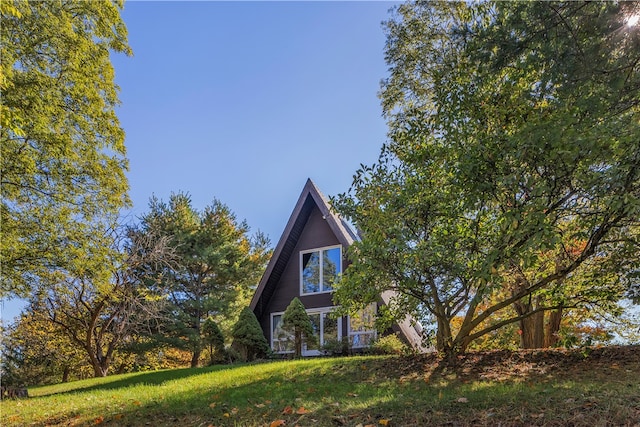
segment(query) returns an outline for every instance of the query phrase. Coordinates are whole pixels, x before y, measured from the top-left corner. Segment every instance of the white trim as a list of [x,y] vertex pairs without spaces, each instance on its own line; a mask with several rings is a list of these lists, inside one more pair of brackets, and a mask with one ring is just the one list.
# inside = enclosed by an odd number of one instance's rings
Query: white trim
[[274,344],[274,325],[273,320],[274,316],[283,316],[285,312],[274,312],[270,314],[270,347],[275,353],[280,354],[287,354],[294,353],[294,350],[288,351],[275,351]]
[[[322,252],[332,249],[340,249],[339,266],[339,274],[341,275],[343,271],[342,268],[343,261],[342,259],[343,255],[342,244],[322,247],[299,251],[299,288],[300,296],[304,296],[324,294],[333,292],[333,289],[328,290],[324,290],[324,273]],[[317,292],[304,292],[303,279],[303,274],[304,270],[303,265],[303,255],[315,252],[319,252],[319,286],[320,290]]]
[[[347,316],[347,334],[351,348],[365,348],[370,344],[364,344],[359,340],[359,344],[353,344],[353,337],[364,335],[370,335],[372,339],[371,341],[375,340],[377,336],[377,331],[374,327],[374,329],[359,331],[353,331],[351,327],[351,316]],[[377,314],[377,306],[375,303],[371,303],[368,307],[373,306],[375,309],[375,314]],[[365,307],[364,311],[367,307]]]
[[[323,344],[324,332],[324,323],[322,314],[330,313],[336,309],[335,305],[334,306],[322,307],[308,309],[304,309],[308,315],[320,314],[320,333],[318,347],[321,348]],[[285,312],[274,312],[270,314],[270,347],[277,354],[289,354],[294,353],[294,350],[288,351],[275,351],[274,347],[273,320],[274,316],[283,316]],[[322,354],[321,350],[305,350],[305,345],[303,342],[303,356],[309,356],[320,355]],[[337,339],[338,341],[342,339],[342,316],[336,319],[337,323]]]

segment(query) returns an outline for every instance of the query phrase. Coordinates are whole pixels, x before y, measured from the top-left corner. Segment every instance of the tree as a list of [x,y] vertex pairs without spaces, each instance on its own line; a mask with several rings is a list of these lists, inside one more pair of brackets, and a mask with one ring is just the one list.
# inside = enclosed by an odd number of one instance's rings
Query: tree
[[149,281],[156,280],[153,275],[161,266],[170,263],[173,255],[172,249],[167,245],[168,239],[157,237],[130,227],[123,227],[118,229],[105,230],[101,237],[105,246],[109,245],[114,256],[109,261],[107,275],[102,274],[103,268],[95,267],[94,263],[103,261],[83,256],[76,262],[80,267],[67,271],[57,271],[49,276],[32,298],[31,304],[35,312],[42,313],[52,323],[62,330],[69,340],[84,352],[97,377],[107,375],[117,352],[127,345],[137,335],[146,334],[160,318],[164,304],[163,300],[149,291]]
[[283,316],[283,327],[293,333],[295,348],[295,357],[298,358],[302,356],[302,348],[303,340],[309,342],[314,341],[315,337],[314,333],[313,326],[304,306],[300,300],[296,296],[288,306]]
[[171,194],[168,204],[154,197],[150,202],[150,211],[142,219],[142,227],[150,233],[168,238],[176,254],[176,264],[156,272],[162,277],[158,293],[165,294],[169,303],[163,324],[157,335],[159,340],[168,340],[171,345],[190,351],[192,355],[191,366],[197,367],[204,347],[202,339],[202,324],[210,315],[219,318],[235,318],[236,312],[232,311],[238,298],[247,295],[251,286],[257,282],[269,256],[268,241],[260,232],[252,238],[248,235],[249,227],[245,222],[238,222],[229,208],[216,199],[201,212],[193,208],[189,196],[183,193]]
[[15,322],[3,331],[1,343],[2,347],[2,385],[17,386],[27,386],[69,381],[71,377],[81,378],[83,371],[91,370],[81,349],[74,345],[59,328],[30,307],[27,307]]
[[243,359],[250,361],[260,357],[266,356],[269,352],[269,346],[258,321],[254,313],[249,307],[245,307],[241,312],[232,332],[233,342],[233,346],[240,349]]
[[0,179],[2,230],[0,242],[0,255],[3,267],[0,294],[27,297],[35,283],[54,268],[67,268],[78,252],[93,250],[94,256],[106,261],[110,256],[105,249],[95,252],[94,231],[95,222],[105,213],[115,213],[128,203],[124,135],[114,111],[118,101],[113,69],[110,60],[110,51],[130,54],[125,26],[120,17],[121,0],[93,2],[31,2],[15,0],[1,2],[0,49],[0,90],[3,94],[0,109],[0,148],[1,168]]
[[[356,225],[364,238],[352,246],[349,255],[353,261],[335,296],[344,307],[375,301],[383,290],[396,292],[390,308],[398,316],[410,313],[421,318],[432,315],[437,321],[436,346],[452,360],[474,340],[513,322],[526,321],[538,313],[576,305],[584,297],[601,301],[622,297],[617,288],[629,271],[638,271],[637,243],[640,208],[640,30],[624,26],[628,15],[638,12],[637,3],[543,2],[421,2],[399,5],[395,18],[388,22],[386,56],[391,76],[383,83],[381,95],[384,114],[390,124],[389,137],[376,164],[358,169],[350,191],[335,198],[333,205]],[[581,293],[558,305],[557,298],[571,294],[568,285],[582,276],[584,286],[573,288]],[[520,312],[489,325],[485,322],[520,304]],[[453,330],[451,320],[461,315],[459,329]],[[543,292],[551,297],[538,299]]]
[[202,327],[203,343],[208,346],[210,357],[210,363],[214,365],[217,355],[218,357],[224,353],[224,338],[222,332],[217,324],[212,317],[208,317],[205,321]]

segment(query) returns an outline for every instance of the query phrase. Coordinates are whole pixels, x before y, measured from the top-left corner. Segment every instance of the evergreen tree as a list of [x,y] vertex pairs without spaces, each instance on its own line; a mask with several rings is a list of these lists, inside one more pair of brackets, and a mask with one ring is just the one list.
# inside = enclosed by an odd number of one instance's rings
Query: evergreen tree
[[233,329],[232,334],[234,341],[233,345],[239,348],[242,354],[244,360],[253,360],[256,358],[266,356],[269,352],[269,346],[258,321],[254,313],[249,307],[245,307],[240,314],[239,318]]
[[218,325],[210,315],[205,321],[202,327],[203,343],[208,346],[210,357],[210,363],[214,364],[216,357],[222,355],[224,352],[224,337]]
[[296,297],[291,302],[287,308],[283,316],[283,327],[288,330],[291,331],[294,337],[295,351],[294,355],[297,359],[302,356],[302,345],[304,340],[309,343],[315,341],[313,326],[304,306],[300,300]]

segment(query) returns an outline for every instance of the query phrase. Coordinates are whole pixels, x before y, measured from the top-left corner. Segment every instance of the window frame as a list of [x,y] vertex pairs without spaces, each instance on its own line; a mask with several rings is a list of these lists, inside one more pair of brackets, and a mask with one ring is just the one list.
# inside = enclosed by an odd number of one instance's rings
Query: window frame
[[[347,334],[349,345],[352,348],[356,349],[367,348],[377,337],[377,331],[374,325],[371,325],[373,329],[369,329],[361,331],[356,331],[352,330],[352,316],[347,316]],[[354,337],[363,335],[367,335],[372,336],[368,344],[359,343],[358,345],[353,345]],[[374,311],[374,319],[378,312],[378,307],[376,303],[371,303],[361,311],[365,310],[369,307],[373,307]]]
[[[303,342],[303,356],[309,356],[322,355],[321,349],[323,344],[324,332],[324,318],[323,314],[328,314],[334,311],[337,308],[334,306],[330,306],[326,307],[317,307],[319,308],[304,309],[308,316],[309,315],[320,314],[320,329],[318,339],[318,350],[306,350],[306,343]],[[274,341],[282,341],[280,340],[274,340],[273,320],[275,316],[283,316],[285,312],[272,312],[270,315],[270,347],[275,354],[293,354],[296,350],[284,351],[276,351],[274,347]],[[342,315],[336,319],[337,337],[338,342],[342,339]]]
[[[339,249],[339,271],[338,276],[342,275],[343,269],[343,257],[342,244],[327,246],[299,251],[299,288],[300,296],[306,296],[332,293],[334,289],[324,290],[324,257],[322,256],[322,252],[333,249]],[[303,258],[305,254],[313,253],[314,252],[319,252],[319,292],[304,292],[304,282],[303,275],[304,273]]]

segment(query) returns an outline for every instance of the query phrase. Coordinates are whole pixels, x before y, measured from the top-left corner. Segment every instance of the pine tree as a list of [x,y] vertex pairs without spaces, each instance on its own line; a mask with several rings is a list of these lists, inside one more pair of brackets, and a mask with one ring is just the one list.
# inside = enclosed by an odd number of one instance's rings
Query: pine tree
[[240,314],[239,318],[233,329],[232,334],[234,341],[233,345],[239,348],[244,359],[249,361],[259,357],[263,357],[267,355],[269,351],[269,346],[258,321],[254,313],[249,307],[245,307]]
[[302,302],[296,297],[291,301],[284,314],[283,318],[284,328],[289,330],[293,333],[295,342],[295,357],[297,358],[302,356],[302,347],[303,339],[308,342],[313,342],[315,338],[313,326]]

